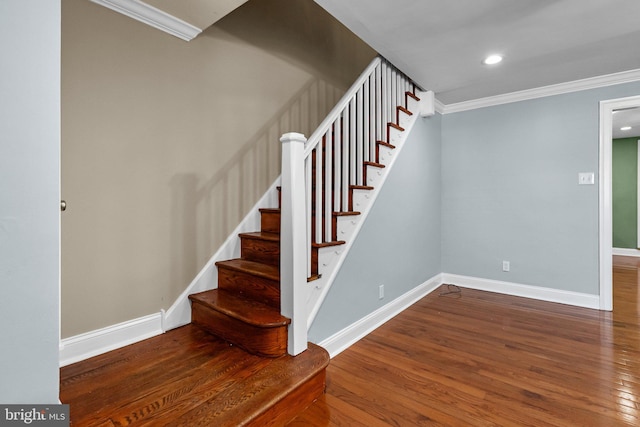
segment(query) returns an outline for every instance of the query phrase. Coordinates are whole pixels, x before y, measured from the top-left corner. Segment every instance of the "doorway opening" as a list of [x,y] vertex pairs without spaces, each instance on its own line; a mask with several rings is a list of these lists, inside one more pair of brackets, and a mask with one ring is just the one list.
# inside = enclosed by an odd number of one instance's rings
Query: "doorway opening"
[[640,107],[640,95],[639,96],[600,101],[600,138],[599,149],[600,153],[599,164],[599,273],[600,288],[599,293],[600,309],[609,311],[613,310],[612,249],[613,234],[612,193],[612,154],[613,132],[613,111]]

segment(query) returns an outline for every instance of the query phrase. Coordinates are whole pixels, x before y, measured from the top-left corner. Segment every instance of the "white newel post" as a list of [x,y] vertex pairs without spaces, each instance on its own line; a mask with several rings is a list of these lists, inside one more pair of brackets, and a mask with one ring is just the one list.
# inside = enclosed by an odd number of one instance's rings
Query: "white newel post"
[[305,312],[307,272],[307,232],[305,206],[305,190],[304,153],[306,138],[300,133],[288,133],[281,136],[282,150],[281,206],[280,276],[281,306],[281,314],[291,319],[288,334],[288,353],[295,356],[307,349],[307,317]]

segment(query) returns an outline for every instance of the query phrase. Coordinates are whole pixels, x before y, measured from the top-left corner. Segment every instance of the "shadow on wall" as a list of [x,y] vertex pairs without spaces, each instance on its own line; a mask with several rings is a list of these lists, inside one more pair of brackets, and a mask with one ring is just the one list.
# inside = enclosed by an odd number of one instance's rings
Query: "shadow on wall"
[[317,128],[326,111],[330,111],[344,92],[321,79],[314,79],[309,82],[235,153],[226,164],[205,181],[200,181],[196,173],[180,173],[173,176],[168,184],[171,190],[171,246],[170,260],[173,260],[170,283],[175,287],[172,292],[182,292],[184,284],[193,279],[193,273],[202,262],[197,255],[204,254],[209,258],[220,246],[219,236],[226,236],[237,226],[237,218],[243,218],[268,188],[281,171],[281,146],[279,139],[284,133]]
[[[355,80],[377,53],[320,6],[312,0],[251,0],[216,23],[216,28],[253,45],[312,74],[321,74],[330,84],[339,85]],[[246,26],[247,21],[252,23],[250,29]],[[295,43],[290,42],[292,38],[297,39]]]

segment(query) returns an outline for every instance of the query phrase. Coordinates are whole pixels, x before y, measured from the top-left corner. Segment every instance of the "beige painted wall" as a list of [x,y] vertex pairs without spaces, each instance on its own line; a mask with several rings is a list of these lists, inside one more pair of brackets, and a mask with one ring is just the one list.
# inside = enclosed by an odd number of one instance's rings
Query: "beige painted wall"
[[64,0],[62,35],[62,196],[69,204],[62,217],[62,334],[64,338],[154,313],[169,307],[279,174],[280,162],[279,136],[290,130],[309,134],[376,54],[310,0],[251,0],[188,43],[85,0]]

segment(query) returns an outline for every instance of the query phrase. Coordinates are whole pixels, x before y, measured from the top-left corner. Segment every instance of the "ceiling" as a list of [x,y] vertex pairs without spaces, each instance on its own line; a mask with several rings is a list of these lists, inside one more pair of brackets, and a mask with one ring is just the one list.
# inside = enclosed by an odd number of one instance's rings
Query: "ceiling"
[[[437,100],[447,105],[620,72],[640,69],[640,1],[635,0],[343,0],[314,0],[425,89],[435,91]],[[493,53],[504,54],[504,61],[494,67],[481,64],[484,57]]]
[[[613,113],[613,139],[632,137],[640,137],[640,108],[632,108],[630,109],[618,110]],[[622,130],[621,127],[632,127],[628,130]]]

